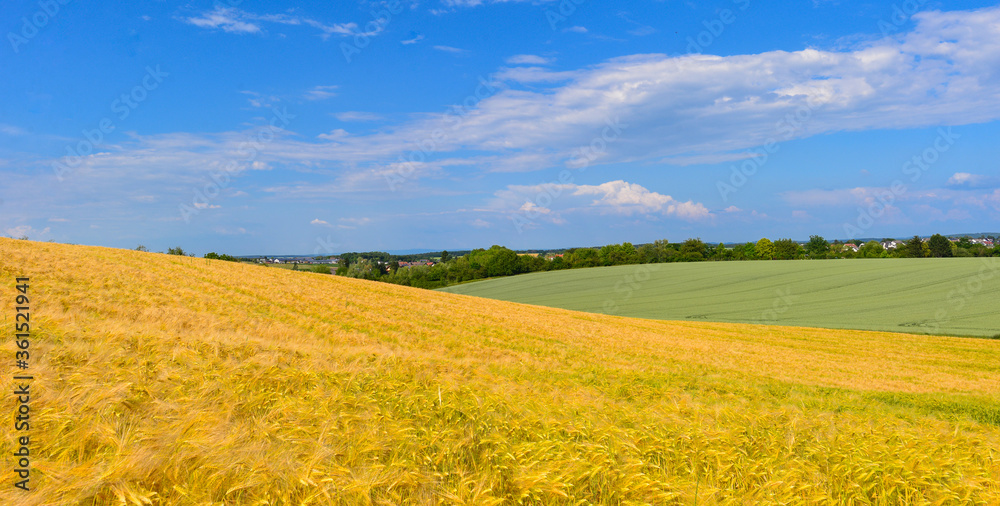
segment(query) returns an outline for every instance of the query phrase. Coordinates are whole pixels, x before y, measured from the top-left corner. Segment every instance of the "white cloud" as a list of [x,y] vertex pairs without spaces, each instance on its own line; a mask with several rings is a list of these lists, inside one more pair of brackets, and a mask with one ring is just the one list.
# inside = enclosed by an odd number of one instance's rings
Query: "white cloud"
[[[658,161],[680,165],[738,160],[771,139],[780,142],[829,132],[979,123],[1000,119],[1000,11],[999,7],[976,11],[923,13],[914,17],[917,27],[908,33],[836,51],[810,49],[729,56],[644,54],[615,58],[590,67],[558,72],[536,66],[505,69],[499,77],[508,81],[470,82],[469,96],[477,99],[461,113],[433,113],[362,135],[325,134],[319,140],[280,134],[256,155],[260,166],[304,167],[336,171],[336,192],[358,187],[387,189],[386,175],[406,173],[404,191],[420,178],[446,176],[450,167],[479,170],[545,170],[570,164],[583,149],[610,132],[608,123],[621,124],[620,135],[605,143],[596,163]],[[201,182],[205,173],[238,158],[247,133],[231,132],[220,134],[168,134],[138,137],[109,148],[107,153],[89,156],[78,171],[93,176],[151,175],[159,178],[182,177],[186,181]],[[819,198],[859,201],[847,189],[834,194],[817,194]],[[297,195],[313,191],[304,186],[275,189]],[[805,119],[798,125],[788,124],[784,118],[797,115]],[[251,94],[261,107],[270,101],[257,94]],[[414,164],[398,161],[416,153]],[[455,152],[476,153],[458,159]],[[431,146],[425,151],[416,144]]]
[[630,216],[635,215],[659,215],[692,221],[711,217],[710,211],[702,204],[691,201],[681,202],[670,196],[651,191],[640,185],[618,180],[596,185],[586,185],[550,183],[530,186],[512,185],[495,193],[489,208],[502,213],[549,217],[553,220],[557,220],[567,213],[590,212]]
[[403,40],[402,39],[401,44],[405,45],[409,45],[414,44],[424,39],[426,37],[425,36],[421,34],[409,39]]
[[512,56],[506,59],[506,63],[514,65],[547,65],[552,63],[554,59],[535,55],[523,54]]
[[279,97],[271,96],[267,96],[260,93],[248,90],[243,90],[239,93],[249,96],[248,101],[252,107],[259,108],[270,108],[280,101]]
[[335,113],[334,116],[339,120],[345,122],[351,122],[378,121],[384,119],[381,115],[369,112],[353,111],[345,111],[347,112]]
[[[356,23],[327,24],[310,18],[284,14],[270,14],[260,15],[234,8],[229,8],[218,5],[214,10],[204,12],[197,16],[185,18],[185,22],[198,27],[212,29],[219,29],[229,33],[263,33],[262,23],[272,23],[293,26],[307,25],[321,31],[324,40],[333,35],[346,36],[358,34],[358,28]],[[384,25],[379,25],[375,30],[364,34],[368,36],[376,35],[384,29]]]
[[262,31],[258,25],[242,20],[243,14],[237,9],[218,6],[214,11],[202,13],[200,16],[186,18],[187,23],[203,28],[220,29],[226,32],[233,33],[258,33]]
[[312,225],[324,226],[328,226],[330,225],[327,221],[321,220],[317,218],[313,220],[309,223]]
[[346,130],[342,129],[336,129],[327,134],[319,134],[317,137],[321,139],[332,141],[340,140],[349,136],[349,134]]
[[308,100],[322,100],[334,97],[338,94],[334,91],[339,87],[335,85],[328,86],[316,86],[307,92],[306,93],[304,98]]
[[994,187],[1000,183],[1000,178],[963,172],[959,172],[951,176],[947,182],[948,186],[958,187],[977,188],[990,187]]
[[449,46],[441,45],[434,45],[433,48],[440,51],[447,52],[455,54],[463,54],[467,52],[466,50]]
[[221,227],[217,227],[213,230],[218,234],[223,235],[245,235],[249,233],[244,227],[231,228]]
[[472,226],[478,228],[489,228],[493,225],[492,224],[484,220],[480,219],[477,219],[472,222],[471,223]]
[[352,230],[362,226],[366,225],[371,222],[371,219],[367,217],[361,217],[359,218],[341,218],[337,221],[339,223],[337,227],[341,229],[347,229]]
[[617,180],[594,186],[581,185],[575,189],[574,194],[601,197],[592,203],[593,206],[606,208],[609,212],[628,215],[637,214],[653,214],[658,213],[690,220],[702,219],[708,217],[710,213],[704,205],[690,201],[684,202],[678,202],[670,196],[653,192],[637,184],[629,183],[621,180]]
[[0,123],[0,133],[10,136],[20,136],[27,135],[27,131],[21,128],[12,125],[4,124]]
[[38,230],[28,225],[21,225],[4,229],[5,234],[10,237],[15,238],[27,237],[36,240],[45,236],[50,232],[49,226],[41,230]]
[[564,29],[563,28],[563,32],[574,33],[579,33],[583,34],[588,33],[588,29],[582,26],[571,26],[573,27],[568,27]]

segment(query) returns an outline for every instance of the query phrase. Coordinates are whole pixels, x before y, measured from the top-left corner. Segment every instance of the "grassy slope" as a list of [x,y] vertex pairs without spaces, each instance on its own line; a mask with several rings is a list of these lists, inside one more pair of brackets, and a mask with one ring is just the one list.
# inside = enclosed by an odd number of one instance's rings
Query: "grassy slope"
[[[630,503],[865,502],[889,504],[966,498],[985,503],[1000,502],[1000,342],[879,333],[713,323],[638,320],[500,302],[307,273],[147,253],[0,239],[0,283],[4,326],[11,325],[14,276],[30,275],[34,331],[32,420],[37,490],[27,495],[0,486],[1,504],[106,504],[120,502],[164,504],[286,504],[497,503],[503,500],[542,504]],[[10,456],[14,430],[5,423],[0,450]],[[12,413],[14,398],[3,395],[0,412]],[[2,375],[0,389],[12,392],[11,374]],[[2,356],[12,358],[14,347],[5,339]]]
[[1000,315],[995,302],[1000,299],[1000,258],[902,259],[651,264],[647,266],[623,266],[538,273],[449,287],[442,291],[538,305],[643,318],[756,323],[990,337],[1000,333]]

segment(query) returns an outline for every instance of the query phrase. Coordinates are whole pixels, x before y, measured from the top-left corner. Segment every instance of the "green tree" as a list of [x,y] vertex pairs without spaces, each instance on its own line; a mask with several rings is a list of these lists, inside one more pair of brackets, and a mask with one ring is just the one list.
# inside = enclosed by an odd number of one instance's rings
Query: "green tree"
[[613,244],[607,245],[601,248],[598,253],[599,258],[602,265],[623,265],[640,263],[641,260],[637,250],[631,243],[626,242],[621,244]]
[[186,256],[186,254],[182,248],[178,246],[179,247],[173,248],[168,248],[167,254],[171,255]]
[[775,254],[773,242],[766,238],[762,238],[755,244],[755,258],[763,260],[770,260],[774,258]]
[[924,256],[924,243],[921,238],[917,235],[907,241],[905,246],[905,250],[908,257],[916,258],[920,258]]
[[802,247],[796,242],[791,239],[779,239],[773,243],[774,253],[774,259],[789,260],[797,259],[802,251]]
[[935,257],[952,257],[953,254],[951,242],[945,237],[939,234],[934,234],[927,243],[930,251],[930,256]]
[[880,243],[873,240],[864,244],[859,248],[858,255],[863,258],[881,258],[885,252]]
[[519,273],[518,266],[519,265],[518,256],[513,250],[498,245],[494,245],[488,250],[485,263],[486,273],[487,277],[510,276]]
[[139,244],[135,249],[135,251],[146,252],[148,252],[149,251],[147,247],[143,245]]
[[668,240],[664,239],[654,240],[653,246],[655,253],[656,262],[667,262],[674,251]]
[[710,259],[717,261],[725,261],[733,259],[733,251],[728,248],[721,242],[711,251]]
[[600,265],[600,259],[598,253],[598,251],[592,248],[577,248],[567,252],[566,257],[568,262],[572,268],[595,267]]
[[810,258],[815,259],[825,258],[830,251],[830,243],[821,236],[817,235],[812,235],[809,242],[806,244],[805,249]]
[[756,258],[755,247],[755,243],[751,242],[748,242],[744,244],[734,246],[733,251],[733,259],[738,260],[753,260]]
[[643,244],[637,248],[641,263],[655,263],[660,261],[658,256],[656,247],[652,244]]
[[443,263],[447,262],[451,259],[451,255],[445,250],[446,251],[442,251],[440,259],[441,263]]
[[705,260],[708,253],[708,247],[698,238],[688,238],[681,246],[677,261],[688,262]]

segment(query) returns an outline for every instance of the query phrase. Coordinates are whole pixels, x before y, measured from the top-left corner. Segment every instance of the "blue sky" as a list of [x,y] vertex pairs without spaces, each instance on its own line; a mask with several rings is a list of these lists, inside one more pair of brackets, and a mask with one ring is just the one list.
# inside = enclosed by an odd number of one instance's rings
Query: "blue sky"
[[0,235],[158,251],[178,245],[197,253],[335,253],[343,251],[490,247],[549,248],[699,237],[709,242],[784,238],[891,237],[1000,230],[1000,7],[987,2],[911,0],[896,2],[722,0],[701,2],[431,0],[422,2],[143,2],[100,5],[70,0],[9,1],[0,6],[0,97]]

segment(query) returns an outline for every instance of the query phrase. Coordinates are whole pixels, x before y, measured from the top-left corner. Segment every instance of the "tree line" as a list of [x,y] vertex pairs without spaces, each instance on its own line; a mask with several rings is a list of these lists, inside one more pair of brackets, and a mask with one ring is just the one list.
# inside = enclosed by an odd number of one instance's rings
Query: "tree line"
[[[820,236],[811,236],[809,242],[802,244],[790,239],[771,240],[766,238],[729,247],[723,244],[709,245],[697,238],[678,243],[661,240],[635,247],[632,243],[611,244],[598,248],[572,248],[552,256],[520,254],[503,246],[495,245],[488,249],[477,249],[460,256],[443,251],[438,262],[432,266],[420,265],[401,267],[399,262],[408,261],[387,253],[348,253],[340,256],[338,275],[386,282],[422,288],[436,288],[469,281],[541,271],[633,264],[677,262],[781,260],[859,258],[902,258],[1000,256],[1000,248],[988,248],[966,237],[955,243],[937,233],[926,241],[916,236],[893,249],[886,250],[879,241],[853,242],[858,248],[857,252],[840,241],[830,242]],[[427,255],[414,255],[423,258]]]

